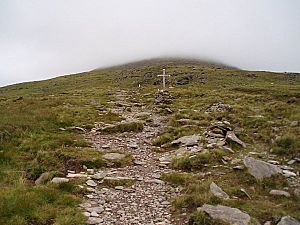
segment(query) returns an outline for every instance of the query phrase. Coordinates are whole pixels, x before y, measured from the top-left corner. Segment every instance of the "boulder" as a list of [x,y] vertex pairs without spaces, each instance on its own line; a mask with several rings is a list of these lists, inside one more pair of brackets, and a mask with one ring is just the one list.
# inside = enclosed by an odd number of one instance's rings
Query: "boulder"
[[218,186],[213,182],[210,185],[210,190],[213,194],[214,196],[224,199],[229,199],[229,195],[225,192]]
[[286,216],[282,217],[278,224],[276,225],[300,225],[299,221],[298,221],[294,218],[290,216]]
[[197,211],[204,212],[214,219],[218,219],[225,222],[230,224],[241,225],[248,225],[251,219],[249,215],[243,212],[238,209],[220,205],[215,206],[207,204],[205,204],[201,207],[197,208]]
[[171,144],[175,145],[190,146],[198,145],[198,141],[200,140],[200,135],[193,135],[189,136],[184,136],[172,142]]
[[36,185],[41,185],[46,183],[51,180],[53,176],[52,174],[48,172],[45,172],[40,175],[40,176],[35,182]]
[[271,177],[271,176],[276,174],[281,173],[281,169],[277,166],[263,161],[262,160],[258,160],[251,157],[246,157],[244,160],[244,165],[248,168],[248,172],[257,179],[260,180],[266,177]]

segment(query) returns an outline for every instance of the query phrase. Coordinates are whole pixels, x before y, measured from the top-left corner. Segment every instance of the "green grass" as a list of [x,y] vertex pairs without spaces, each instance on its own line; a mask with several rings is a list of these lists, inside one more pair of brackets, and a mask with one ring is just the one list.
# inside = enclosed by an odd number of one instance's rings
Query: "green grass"
[[275,141],[274,146],[273,152],[276,154],[283,156],[296,157],[300,157],[300,140],[294,135],[286,135],[280,138]]
[[18,225],[37,224],[53,224],[53,222],[60,225],[77,224],[82,224],[85,219],[81,213],[75,208],[80,201],[81,200],[64,190],[50,187],[42,186],[32,187],[24,186],[22,187],[17,187],[13,189],[1,189],[0,194],[0,224],[14,224]]
[[[282,73],[242,71],[238,69],[212,63],[190,60],[160,59],[66,76],[43,81],[24,83],[0,88],[0,224],[84,224],[83,219],[76,205],[80,200],[75,196],[80,195],[72,185],[34,187],[33,182],[44,171],[62,175],[69,169],[78,169],[85,165],[91,168],[107,166],[122,166],[132,162],[129,155],[124,162],[112,165],[101,159],[101,154],[90,149],[91,145],[84,140],[82,134],[68,128],[65,132],[60,129],[76,126],[81,127],[88,131],[93,128],[95,122],[114,124],[123,121],[122,115],[111,112],[109,101],[115,101],[114,93],[122,88],[135,96],[130,101],[145,104],[168,118],[167,127],[154,139],[154,144],[158,146],[165,145],[168,151],[170,142],[185,135],[202,134],[212,122],[225,119],[231,123],[240,139],[247,143],[247,148],[243,149],[236,145],[230,145],[236,153],[230,156],[234,158],[249,151],[271,152],[277,155],[279,161],[299,156],[299,126],[291,127],[291,121],[300,121],[300,80],[298,76],[292,85],[286,80],[286,74]],[[243,209],[261,222],[265,222],[264,217],[273,221],[279,216],[289,214],[299,219],[296,200],[272,197],[267,194],[271,186],[281,188],[286,185],[282,179],[274,185],[269,180],[259,184],[243,171],[233,171],[224,167],[212,168],[204,165],[220,165],[220,153],[208,154],[192,158],[184,157],[173,162],[173,168],[195,173],[210,171],[214,174],[225,173],[225,176],[214,175],[210,177],[230,195],[237,195],[240,199],[221,203]],[[208,178],[190,174],[164,178],[177,186],[182,184],[186,190],[177,202],[179,212],[184,207],[188,207],[191,218],[191,224],[213,223],[202,215],[195,213],[195,207],[205,203],[216,203],[221,201],[203,193],[207,190]],[[172,104],[159,107],[155,106],[153,96],[160,84],[157,75],[163,67],[172,75],[167,81],[175,87],[169,90],[174,99]],[[204,108],[216,102],[222,102],[231,106],[232,110],[223,112],[205,113]],[[132,123],[118,127],[109,132],[141,132],[144,128],[142,123]],[[175,86],[177,80],[190,75],[194,76],[188,85]],[[254,199],[249,200],[239,191],[240,187],[245,188]],[[206,79],[204,84],[199,83],[200,74],[205,74]],[[286,103],[292,97],[296,97],[296,103]],[[165,107],[173,110],[172,114],[165,114]],[[190,119],[189,123],[181,123],[179,119]],[[255,73],[255,78],[246,74]],[[142,84],[142,88],[138,89],[138,84]],[[149,120],[144,116],[142,120]],[[252,117],[259,115],[263,117]]]
[[208,166],[210,165],[208,164],[215,164],[221,160],[223,155],[225,155],[224,151],[220,150],[213,150],[209,151],[190,156],[190,155],[185,156],[178,158],[174,158],[171,164],[171,168],[186,171],[194,171],[201,170]]

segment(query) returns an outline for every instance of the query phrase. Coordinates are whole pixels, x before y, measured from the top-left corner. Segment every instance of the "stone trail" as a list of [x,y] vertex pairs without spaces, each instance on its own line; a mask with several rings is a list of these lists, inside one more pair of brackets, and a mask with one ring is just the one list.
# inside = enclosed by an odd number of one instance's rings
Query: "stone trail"
[[[81,207],[88,219],[88,224],[118,224],[122,225],[129,224],[149,225],[153,224],[160,225],[181,224],[184,222],[174,221],[171,216],[171,206],[170,199],[180,192],[161,180],[160,177],[163,173],[168,173],[173,172],[164,165],[160,163],[159,158],[163,157],[164,153],[157,153],[151,150],[151,139],[161,131],[165,125],[166,118],[154,113],[153,109],[149,106],[134,104],[127,100],[131,97],[124,91],[116,92],[116,101],[111,103],[111,108],[112,112],[118,113],[128,121],[136,121],[138,116],[147,114],[151,116],[152,122],[146,123],[142,132],[136,133],[101,134],[97,132],[92,132],[87,135],[86,139],[94,143],[94,147],[100,151],[102,150],[131,152],[135,164],[121,168],[106,168],[101,171],[111,178],[121,179],[123,177],[131,178],[135,181],[133,185],[129,187],[118,186],[113,188],[91,188],[91,193],[87,195],[85,200]],[[131,110],[126,110],[126,108],[130,107]]]

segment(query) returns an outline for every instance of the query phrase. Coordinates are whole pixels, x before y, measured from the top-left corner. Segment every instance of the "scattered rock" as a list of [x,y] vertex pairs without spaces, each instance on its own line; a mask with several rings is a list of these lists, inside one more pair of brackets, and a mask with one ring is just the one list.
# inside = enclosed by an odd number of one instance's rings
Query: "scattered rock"
[[237,143],[243,147],[245,148],[246,146],[246,144],[238,138],[237,137],[233,131],[227,131],[225,139],[227,142],[227,140],[236,142]]
[[295,103],[297,99],[296,97],[290,97],[292,98],[288,99],[287,103],[292,104],[290,103]]
[[67,178],[86,178],[87,176],[88,175],[84,174],[79,173],[81,174],[68,173],[67,176]]
[[83,212],[83,215],[87,217],[90,217],[90,213],[88,212]]
[[134,163],[136,165],[146,165],[146,162],[145,161],[135,160]]
[[52,174],[48,172],[45,172],[40,175],[40,176],[35,182],[36,185],[41,185],[46,183],[51,180],[53,176]]
[[294,164],[296,162],[297,161],[293,159],[293,160],[288,161],[287,164],[290,165]]
[[244,193],[250,200],[251,198],[251,197],[244,188],[241,188],[240,191]]
[[293,127],[295,127],[299,126],[299,121],[292,121],[290,125]]
[[244,165],[248,168],[248,172],[257,179],[260,180],[266,177],[270,177],[275,174],[281,173],[281,169],[277,166],[263,161],[262,160],[258,160],[251,157],[246,157],[244,160]]
[[222,112],[231,110],[233,108],[229,105],[225,104],[221,102],[217,103],[215,103],[210,105],[205,108],[204,109],[206,113],[217,112]]
[[282,170],[283,175],[286,177],[295,177],[296,175],[297,174],[288,170]]
[[224,199],[229,199],[229,195],[225,192],[218,186],[213,182],[210,185],[210,190],[213,194],[214,196]]
[[125,188],[122,186],[115,186],[115,190],[123,190]]
[[299,199],[300,199],[300,188],[296,188],[294,191],[294,195]]
[[95,217],[89,217],[87,221],[85,222],[90,225],[101,224],[103,221],[103,219]]
[[104,208],[102,207],[89,207],[91,208],[87,208],[87,211],[91,213],[94,212],[98,213],[99,214],[103,212],[104,210]]
[[236,170],[244,170],[245,167],[242,165],[236,165],[238,166],[234,166],[233,169]]
[[290,197],[290,194],[288,192],[280,190],[271,190],[269,193],[272,195],[277,196],[281,196]]
[[64,183],[69,182],[69,179],[67,178],[58,177],[54,177],[51,181],[53,183]]
[[86,180],[86,184],[91,187],[96,187],[97,185],[97,183],[96,182],[92,180],[88,180],[87,182]]
[[106,175],[106,173],[104,172],[98,172],[90,177],[93,179],[98,180],[102,180]]
[[276,224],[278,225],[300,225],[299,221],[298,221],[294,218],[290,216],[285,216],[283,217],[282,217],[279,223]]
[[241,225],[248,225],[251,219],[249,215],[243,212],[238,209],[220,205],[215,206],[206,204],[205,204],[201,207],[197,208],[197,211],[202,211],[207,213],[211,217],[214,219],[218,219],[228,223],[230,224]]

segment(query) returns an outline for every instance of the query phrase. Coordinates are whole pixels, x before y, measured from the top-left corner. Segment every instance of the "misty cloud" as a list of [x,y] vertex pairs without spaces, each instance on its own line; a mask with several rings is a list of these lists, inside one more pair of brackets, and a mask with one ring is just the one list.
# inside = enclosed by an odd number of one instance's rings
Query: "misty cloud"
[[99,67],[148,58],[167,56],[188,56],[212,59],[245,69],[257,70],[290,71],[300,72],[300,1],[294,0],[187,0],[85,0],[0,0],[0,86],[18,82],[48,78],[53,76],[89,70]]

